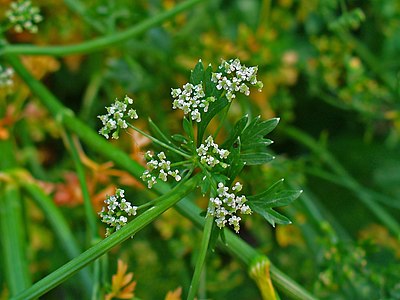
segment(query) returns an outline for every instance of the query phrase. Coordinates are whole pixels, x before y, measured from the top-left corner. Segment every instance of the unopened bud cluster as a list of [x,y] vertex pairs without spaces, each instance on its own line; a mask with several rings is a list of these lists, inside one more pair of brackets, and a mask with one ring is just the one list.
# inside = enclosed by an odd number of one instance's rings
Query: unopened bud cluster
[[110,134],[112,134],[112,138],[117,139],[119,138],[119,132],[120,128],[125,129],[129,126],[125,119],[128,118],[133,119],[137,119],[138,117],[136,110],[127,107],[133,104],[133,100],[127,96],[125,96],[124,100],[120,102],[117,98],[115,101],[110,107],[105,107],[108,113],[104,115],[99,115],[98,118],[102,121],[103,127],[99,131],[99,133],[108,139]]
[[14,73],[13,69],[9,68],[3,68],[0,64],[0,88],[3,88],[12,86],[13,82],[12,78]]
[[37,24],[43,20],[43,17],[41,16],[39,8],[32,6],[31,1],[20,0],[18,1],[11,2],[10,9],[6,11],[6,16],[13,27],[14,25],[14,30],[19,33],[26,30],[32,33],[37,33],[38,29]]
[[239,59],[232,59],[228,61],[223,61],[219,67],[220,72],[212,73],[212,81],[217,84],[217,89],[220,90],[222,89],[226,91],[226,97],[230,103],[236,97],[236,93],[239,92],[245,94],[247,97],[250,93],[249,85],[256,86],[260,92],[263,86],[262,82],[257,80],[258,67],[247,67],[244,65],[242,65]]
[[238,233],[240,229],[240,225],[241,217],[237,216],[238,213],[243,214],[251,214],[252,212],[249,206],[244,203],[248,200],[244,195],[238,196],[233,193],[234,192],[238,192],[242,189],[242,185],[237,181],[231,190],[233,191],[230,193],[228,187],[225,187],[223,183],[218,183],[217,196],[213,198],[210,198],[210,204],[207,211],[207,215],[214,217],[216,223],[219,228],[223,228],[227,224],[234,227],[234,231]]
[[208,110],[209,104],[215,101],[214,97],[205,98],[205,92],[204,94],[202,83],[195,85],[190,83],[186,83],[182,88],[171,89],[171,94],[174,99],[173,104],[173,109],[181,109],[185,115],[190,115],[191,119],[197,122],[201,122],[201,109],[205,114]]
[[148,160],[147,165],[147,170],[145,170],[141,177],[143,181],[147,182],[148,188],[152,188],[154,184],[156,184],[158,178],[165,182],[168,180],[168,176],[172,177],[177,181],[181,181],[181,177],[179,174],[179,170],[171,170],[171,163],[166,157],[165,153],[161,152],[154,156],[149,150],[144,157]]
[[137,207],[132,205],[131,203],[124,198],[124,190],[118,188],[115,195],[109,196],[103,201],[106,205],[99,214],[102,222],[107,224],[109,226],[106,230],[106,236],[108,236],[115,231],[119,230],[121,228],[128,223],[128,217],[135,216],[137,213]]
[[205,143],[200,145],[196,150],[199,157],[200,161],[203,165],[206,165],[212,167],[212,168],[219,164],[220,165],[224,168],[225,168],[229,165],[222,161],[228,157],[230,153],[228,150],[223,149],[219,149],[219,145],[215,143],[211,135],[205,141]]

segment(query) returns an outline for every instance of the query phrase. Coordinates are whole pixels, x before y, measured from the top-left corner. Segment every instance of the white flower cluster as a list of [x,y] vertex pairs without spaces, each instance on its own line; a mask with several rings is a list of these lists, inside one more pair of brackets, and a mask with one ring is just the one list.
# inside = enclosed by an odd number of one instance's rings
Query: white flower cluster
[[258,67],[247,67],[241,64],[240,60],[236,58],[228,61],[223,61],[219,67],[220,72],[212,73],[212,81],[217,84],[217,89],[220,90],[222,89],[226,91],[226,97],[230,103],[236,96],[236,92],[244,93],[247,97],[250,93],[250,90],[247,84],[248,83],[253,86],[257,87],[260,92],[263,86],[262,82],[257,80],[257,75]]
[[218,163],[219,164],[224,168],[225,168],[229,165],[220,160],[226,159],[229,155],[231,153],[227,150],[223,149],[219,149],[219,145],[215,143],[212,137],[213,136],[208,136],[206,140],[205,139],[205,144],[201,144],[197,150],[196,150],[202,164],[207,165],[211,167],[215,167]]
[[101,221],[109,226],[106,230],[106,237],[123,227],[128,221],[128,217],[137,215],[137,207],[132,205],[131,203],[124,198],[124,189],[117,189],[115,195],[109,196],[103,202],[108,206],[102,208],[102,211],[98,213],[101,217]]
[[6,11],[6,16],[11,24],[14,26],[15,31],[19,33],[23,31],[23,30],[27,30],[32,33],[37,33],[38,29],[37,24],[43,20],[43,17],[41,16],[39,8],[32,6],[31,1],[23,0],[19,0],[17,1],[11,2],[10,9]]
[[148,169],[144,171],[141,177],[143,181],[147,182],[148,188],[152,188],[157,182],[157,178],[161,179],[162,181],[166,182],[168,178],[168,175],[172,177],[177,181],[181,181],[181,177],[179,174],[179,170],[171,170],[171,161],[167,160],[164,152],[160,152],[155,157],[149,150],[144,157],[148,160],[147,165]]
[[[234,230],[238,233],[240,229],[240,224],[241,218],[236,215],[238,212],[242,214],[252,214],[252,211],[248,205],[244,204],[247,200],[245,195],[237,196],[233,193],[229,193],[229,188],[225,187],[223,183],[218,183],[217,196],[213,198],[210,198],[211,205],[208,206],[207,215],[210,216],[215,217],[215,222],[219,228],[223,228],[227,223],[232,226],[233,226]],[[238,192],[242,189],[242,185],[237,181],[233,187],[231,191]]]
[[124,100],[120,102],[117,98],[115,101],[110,107],[105,107],[108,113],[104,115],[99,115],[98,118],[102,121],[103,127],[99,131],[99,133],[108,139],[111,132],[114,131],[112,134],[112,138],[117,139],[119,138],[119,129],[121,128],[125,129],[129,126],[124,118],[128,117],[131,119],[138,119],[137,111],[131,108],[128,111],[128,106],[133,104],[133,100],[127,96],[125,96]]
[[182,88],[171,89],[171,94],[174,99],[173,104],[173,109],[182,109],[185,115],[190,115],[191,119],[197,122],[201,122],[201,108],[205,112],[207,112],[210,103],[215,101],[214,97],[205,98],[205,92],[204,94],[202,83],[195,85],[190,83],[186,83]]
[[0,88],[8,87],[12,86],[13,82],[12,78],[14,73],[13,69],[9,68],[3,68],[0,64]]

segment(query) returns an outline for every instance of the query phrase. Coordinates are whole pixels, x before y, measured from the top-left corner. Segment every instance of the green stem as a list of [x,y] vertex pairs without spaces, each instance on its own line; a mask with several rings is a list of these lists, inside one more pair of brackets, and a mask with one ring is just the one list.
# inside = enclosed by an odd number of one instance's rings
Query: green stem
[[[250,266],[254,259],[258,258],[262,255],[239,237],[229,229],[224,229],[225,242],[220,241],[219,245],[223,247],[228,252],[240,260],[245,266]],[[275,286],[291,299],[306,300],[313,300],[317,299],[313,296],[301,286],[273,265],[271,264],[270,268],[272,280]],[[201,211],[196,205],[189,201],[180,201],[175,207],[178,211],[181,214],[192,221],[198,228],[204,228],[205,219],[200,215]]]
[[69,132],[65,132],[66,137],[71,154],[72,158],[74,162],[77,174],[81,189],[84,202],[84,206],[86,218],[89,228],[89,235],[91,238],[91,243],[98,238],[97,230],[96,219],[93,206],[91,201],[89,192],[86,180],[85,172],[78,153],[73,140]]
[[92,27],[97,31],[104,34],[105,30],[104,25],[95,20],[94,20],[87,15],[85,6],[78,0],[64,0],[64,3],[73,11],[77,14],[80,15],[85,22]]
[[[26,237],[26,228],[24,220],[23,207],[22,199],[18,188],[11,178],[9,182],[4,182],[0,181],[0,245],[2,252],[0,271],[4,274],[8,289],[11,295],[13,295],[30,286],[31,282],[27,256]],[[0,171],[14,168],[18,165],[15,154],[15,150],[11,139],[0,140],[0,151],[2,159],[0,159]],[[0,107],[0,118],[5,111],[1,110],[5,107]]]
[[0,55],[9,54],[41,55],[62,56],[77,54],[86,54],[102,50],[116,44],[124,42],[135,37],[153,27],[159,25],[180,13],[187,10],[203,0],[188,0],[177,5],[173,8],[148,19],[147,19],[140,23],[125,31],[120,32],[101,37],[90,41],[68,46],[65,45],[61,46],[45,46],[41,47],[34,45],[5,45],[0,51]]
[[369,67],[382,82],[386,85],[393,95],[398,96],[398,92],[396,88],[396,81],[395,77],[388,74],[386,70],[382,69],[382,62],[378,59],[376,57],[365,45],[347,31],[341,31],[338,36],[346,43],[355,45],[355,51],[365,62]]
[[176,153],[188,159],[191,158],[191,155],[189,155],[163,142],[146,133],[133,125],[129,123],[128,124],[129,128],[130,127],[141,134],[145,136],[155,143]]
[[174,205],[194,189],[196,188],[201,176],[196,176],[191,179],[178,185],[168,193],[160,197],[160,201],[157,205],[138,216],[122,228],[97,244],[87,250],[77,257],[73,259],[41,280],[11,299],[16,300],[25,300],[38,298],[43,295],[69,278],[84,267],[112,249],[112,248],[128,239],[153,221],[166,210]]
[[203,269],[203,266],[205,261],[209,243],[213,226],[214,218],[209,215],[206,219],[203,232],[201,244],[200,248],[200,252],[198,255],[195,267],[195,271],[192,278],[187,299],[189,300],[193,300],[195,297],[199,286],[201,274]]
[[3,262],[2,267],[10,294],[10,295],[14,295],[23,290],[31,285],[31,282],[29,274],[28,262],[26,254],[26,238],[23,225],[23,217],[21,201],[22,200],[18,189],[14,183],[0,183],[0,228],[2,252],[3,256],[2,258]]
[[281,127],[281,130],[290,137],[306,146],[321,158],[333,171],[338,176],[346,180],[348,184],[348,186],[358,198],[385,226],[394,233],[397,239],[400,239],[400,225],[386,210],[373,200],[373,197],[363,189],[362,185],[358,183],[334,157],[330,152],[323,147],[310,136],[300,130],[293,127]]
[[[81,251],[75,238],[69,227],[65,218],[60,211],[51,198],[45,194],[43,190],[35,184],[24,182],[25,183],[19,182],[23,189],[35,202],[43,211],[54,232],[60,243],[61,247],[65,250],[66,256],[70,259],[77,257],[81,252]],[[92,275],[86,269],[79,272],[80,279],[88,295],[90,294],[90,290],[92,286]]]
[[[69,132],[65,131],[65,133],[68,144],[75,166],[78,178],[80,185],[84,203],[85,214],[88,225],[90,240],[90,245],[93,245],[97,241],[99,237],[97,233],[96,219],[88,188],[86,181],[86,178],[83,166],[73,140]],[[94,261],[93,276],[93,280],[94,282],[92,290],[92,298],[96,298],[98,292],[100,277],[99,260]]]

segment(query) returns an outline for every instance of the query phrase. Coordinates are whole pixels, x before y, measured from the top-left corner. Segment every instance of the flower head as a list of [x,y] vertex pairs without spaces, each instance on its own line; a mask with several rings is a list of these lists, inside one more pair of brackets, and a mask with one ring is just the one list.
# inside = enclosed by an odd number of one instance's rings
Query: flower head
[[167,181],[169,176],[175,179],[175,181],[180,181],[181,177],[179,174],[179,170],[171,170],[171,161],[167,160],[167,158],[164,152],[161,152],[154,156],[149,150],[145,155],[147,162],[147,170],[145,170],[141,177],[143,181],[147,182],[148,188],[152,188],[154,184],[156,184],[158,178],[165,182]]
[[117,98],[115,101],[110,107],[106,107],[107,114],[103,115],[99,115],[98,118],[102,121],[103,127],[99,131],[100,134],[104,136],[108,139],[111,132],[112,134],[112,138],[117,139],[119,138],[119,128],[125,129],[128,127],[127,118],[133,119],[137,119],[138,117],[136,110],[128,107],[133,104],[133,100],[127,96],[125,96],[124,100],[120,102]]
[[197,122],[201,122],[201,112],[207,112],[209,107],[210,103],[215,101],[214,97],[205,98],[205,94],[204,92],[202,83],[195,85],[190,83],[186,83],[182,88],[171,89],[171,94],[174,99],[173,104],[173,109],[181,109],[185,115],[189,115],[191,119]]
[[[237,233],[240,229],[240,224],[241,218],[237,216],[238,213],[243,214],[251,214],[252,212],[249,206],[244,203],[248,200],[244,195],[238,196],[234,193],[230,193],[228,187],[224,186],[224,184],[220,182],[217,188],[217,195],[210,199],[210,204],[207,211],[207,215],[215,217],[215,222],[219,228],[223,228],[227,223],[232,226]],[[232,191],[240,191],[242,185],[238,182],[236,182],[233,188],[232,186]]]
[[106,230],[106,236],[107,236],[123,227],[128,221],[128,217],[135,216],[137,213],[137,207],[132,205],[132,203],[128,201],[124,198],[124,190],[120,189],[117,189],[115,195],[108,196],[104,201],[106,205],[99,214],[101,217],[101,221],[109,226]]
[[258,67],[247,67],[241,64],[240,60],[236,58],[228,61],[223,61],[219,67],[219,72],[213,73],[211,79],[217,86],[215,87],[219,90],[226,90],[226,97],[230,103],[236,97],[236,93],[239,92],[249,97],[250,92],[249,85],[257,87],[260,92],[263,86],[262,82],[257,80],[257,75]]
[[43,20],[43,17],[41,16],[39,8],[32,6],[31,1],[27,0],[20,0],[11,2],[10,9],[6,11],[6,16],[11,24],[13,25],[16,32],[22,32],[24,29],[32,33],[36,33],[38,30],[37,24]]
[[230,153],[228,150],[223,149],[219,149],[219,145],[215,143],[212,137],[213,136],[210,136],[206,138],[205,143],[200,145],[196,150],[199,157],[201,163],[205,165],[209,166],[212,168],[216,166],[216,165],[220,165],[224,168],[225,168],[229,165],[222,161],[227,158]]
[[12,78],[14,73],[13,69],[9,68],[5,68],[0,65],[0,88],[3,88],[12,86],[13,82]]

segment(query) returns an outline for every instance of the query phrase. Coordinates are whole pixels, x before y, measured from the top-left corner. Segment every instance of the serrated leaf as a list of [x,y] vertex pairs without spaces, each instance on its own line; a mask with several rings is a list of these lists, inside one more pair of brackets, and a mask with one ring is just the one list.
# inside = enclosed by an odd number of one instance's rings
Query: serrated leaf
[[259,152],[257,153],[241,153],[240,158],[246,165],[258,165],[266,163],[274,159],[275,157],[272,155],[268,153]]
[[227,149],[231,148],[233,144],[242,133],[248,121],[248,116],[247,114],[244,116],[235,123],[234,127],[226,141],[221,145],[221,148],[226,149]]
[[268,197],[268,195],[273,195],[278,189],[282,184],[284,180],[285,179],[281,179],[279,180],[273,184],[267,189],[261,193],[253,196],[249,196],[247,197],[250,201],[258,199],[262,197]]
[[202,63],[200,59],[193,70],[191,71],[190,82],[191,83],[194,85],[196,85],[204,81],[204,68]]
[[268,196],[260,197],[254,196],[251,198],[253,202],[258,203],[265,206],[267,208],[275,207],[279,207],[288,205],[298,198],[302,192],[303,191],[297,190],[283,190],[276,193],[267,195]]
[[293,223],[289,220],[289,219],[271,208],[266,208],[260,207],[257,203],[253,203],[249,202],[247,202],[251,209],[262,216],[263,216],[274,228],[276,223],[285,225]]
[[243,132],[242,139],[242,143],[244,144],[256,137],[263,137],[267,134],[271,132],[276,127],[279,122],[279,118],[275,118],[267,120],[261,121],[260,122],[260,117],[257,117],[253,119],[253,120],[249,125]]
[[201,193],[204,195],[208,192],[210,188],[210,184],[209,180],[202,180],[199,185],[200,189],[201,189]]
[[231,185],[233,181],[243,168],[245,164],[240,158],[240,153],[241,149],[240,138],[238,137],[235,143],[230,148],[230,156],[229,154],[227,164],[228,162],[229,166],[227,170],[227,175],[229,178],[228,185]]
[[243,151],[248,150],[255,150],[251,152],[257,152],[262,151],[260,152],[266,151],[266,148],[273,143],[273,141],[269,139],[262,139],[262,141],[259,141],[249,142],[242,146],[242,149]]

